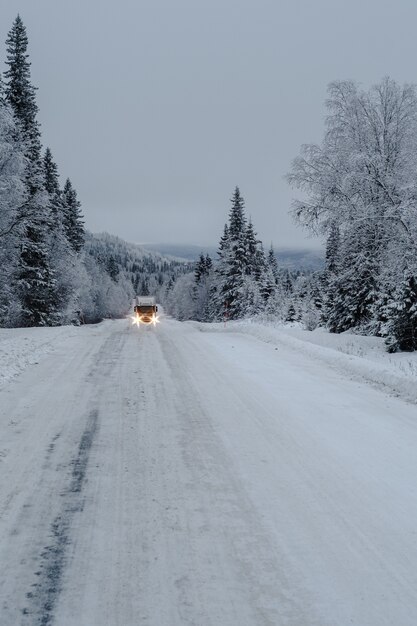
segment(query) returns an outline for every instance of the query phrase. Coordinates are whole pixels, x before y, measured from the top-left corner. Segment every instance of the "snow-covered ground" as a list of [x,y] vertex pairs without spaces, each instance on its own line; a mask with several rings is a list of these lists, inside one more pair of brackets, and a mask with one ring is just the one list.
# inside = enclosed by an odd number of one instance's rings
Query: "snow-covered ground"
[[317,359],[359,380],[364,380],[388,392],[413,402],[417,402],[417,352],[411,353],[406,352],[391,354],[387,353],[383,338],[366,337],[349,333],[332,334],[320,328],[312,332],[303,329],[297,324],[278,324],[246,320],[239,322],[230,322],[226,324],[203,324],[192,322],[194,326],[205,332],[242,333],[278,347],[282,345],[293,348],[301,354]]
[[3,330],[0,334],[2,385],[0,392],[0,625],[39,624],[102,626],[210,626],[345,626],[414,626],[417,622],[417,503],[415,481],[417,466],[417,418],[412,380],[416,384],[415,355],[387,355],[380,340],[244,323],[223,325],[182,324],[165,318],[157,328],[132,328],[126,320],[82,328]]

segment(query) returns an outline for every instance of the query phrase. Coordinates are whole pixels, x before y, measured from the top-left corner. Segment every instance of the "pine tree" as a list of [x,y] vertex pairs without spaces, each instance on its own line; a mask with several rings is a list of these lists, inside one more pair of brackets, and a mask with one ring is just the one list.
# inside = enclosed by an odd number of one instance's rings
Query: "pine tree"
[[335,306],[335,292],[338,284],[337,277],[340,267],[339,261],[341,240],[340,235],[340,231],[337,225],[333,222],[330,227],[329,233],[327,237],[325,259],[325,267],[321,277],[321,283],[323,295],[323,305],[321,309],[320,321],[326,326]]
[[374,306],[378,296],[377,282],[379,270],[373,244],[374,240],[372,224],[364,222],[360,230],[356,228],[345,233],[341,246],[343,258],[339,263],[338,271],[330,281],[328,289],[332,295],[332,306],[328,313],[328,326],[330,331],[338,333],[354,328],[365,330],[371,321]]
[[76,253],[80,252],[84,243],[85,232],[83,219],[82,218],[81,205],[77,198],[76,190],[72,186],[70,179],[67,179],[64,187],[63,194],[64,227],[67,238],[71,246]]
[[240,193],[239,187],[236,186],[233,196],[231,200],[232,204],[229,214],[229,224],[228,231],[230,240],[235,241],[242,237],[246,229],[246,220],[244,212],[244,200]]
[[49,147],[46,147],[45,153],[43,161],[44,175],[44,182],[45,188],[47,192],[50,196],[58,196],[60,193],[59,182],[58,169],[56,164],[53,159],[51,151]]
[[[120,270],[115,258],[111,253],[107,258],[105,268],[106,266],[106,271],[107,273],[114,282],[117,282],[118,277],[120,272]],[[142,295],[148,295],[149,291],[145,294],[143,290],[141,291]]]
[[227,276],[230,245],[229,226],[225,224],[222,236],[221,236],[217,253],[218,259],[215,269],[215,279],[211,285],[210,298],[207,310],[207,318],[212,321],[221,320],[224,314],[224,311],[226,304],[222,293],[224,284]]
[[227,246],[222,253],[222,262],[219,268],[221,272],[221,277],[219,293],[224,309],[230,319],[237,319],[243,316],[245,305],[243,298],[243,292],[244,278],[247,266],[246,255],[246,219],[244,211],[244,200],[240,193],[239,189],[237,186],[231,200],[232,206],[229,213],[228,236]]
[[18,15],[7,38],[7,46],[6,99],[13,111],[20,128],[27,162],[25,175],[26,201],[20,206],[20,218],[23,228],[19,264],[16,274],[16,279],[23,315],[23,324],[28,325],[44,325],[55,323],[58,304],[56,290],[56,282],[53,269],[50,262],[47,240],[47,235],[50,224],[43,178],[41,158],[40,128],[36,118],[38,110],[35,95],[35,89],[30,82],[30,65],[27,52],[28,41],[25,28],[21,19]]
[[337,273],[340,247],[340,231],[337,225],[333,222],[330,227],[330,229],[326,244],[325,263],[326,261],[325,269],[328,274],[333,274]]
[[279,271],[277,259],[274,251],[272,243],[271,244],[270,249],[269,249],[267,257],[267,261],[274,278],[275,284],[278,285],[279,281]]
[[250,219],[248,224],[244,232],[244,244],[245,248],[244,263],[244,271],[247,276],[255,275],[256,271],[258,268],[258,242],[251,219]]
[[296,317],[297,317],[295,309],[293,302],[290,302],[288,307],[286,317],[286,321],[291,322],[292,322],[296,321]]
[[32,163],[39,163],[41,148],[39,124],[36,119],[38,111],[35,94],[37,89],[31,84],[29,55],[27,53],[28,40],[25,27],[19,14],[15,20],[6,40],[7,50],[7,58],[6,63],[9,69],[5,72],[6,82],[6,99],[10,104],[22,128],[22,133],[26,143],[26,154]]
[[196,283],[199,283],[203,275],[205,275],[207,270],[206,261],[206,257],[201,253],[198,261],[197,261],[194,274]]

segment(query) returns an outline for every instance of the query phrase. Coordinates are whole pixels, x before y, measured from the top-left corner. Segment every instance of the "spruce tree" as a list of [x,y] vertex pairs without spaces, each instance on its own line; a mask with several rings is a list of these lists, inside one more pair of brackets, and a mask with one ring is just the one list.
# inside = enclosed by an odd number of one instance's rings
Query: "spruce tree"
[[230,245],[229,226],[225,224],[222,236],[221,236],[217,253],[218,259],[215,269],[215,276],[216,278],[211,286],[210,301],[207,313],[208,317],[211,321],[220,320],[223,318],[226,303],[225,303],[222,291],[227,276]]
[[194,274],[196,283],[199,283],[202,277],[206,272],[206,260],[205,256],[201,253],[198,261],[197,261]]
[[50,224],[42,170],[40,131],[36,117],[38,110],[35,95],[35,90],[30,79],[30,65],[27,49],[28,42],[25,26],[18,15],[7,37],[7,63],[5,96],[14,113],[21,132],[27,162],[25,176],[26,199],[20,208],[20,220],[22,224],[22,236],[19,263],[16,274],[16,281],[22,309],[22,322],[26,325],[46,325],[55,323],[58,305],[54,272],[50,262],[47,235]]
[[[25,27],[19,14],[15,20],[6,40],[7,50],[7,61],[8,69],[5,73],[6,81],[5,95],[8,102],[11,106],[16,117],[19,122],[26,145],[26,153],[32,164],[37,164],[39,169],[41,151],[40,128],[37,119],[38,108],[36,102],[36,88],[31,84],[29,56],[27,52],[28,40]],[[37,185],[37,177],[32,182]]]
[[53,159],[51,151],[49,147],[46,147],[45,153],[43,161],[44,175],[44,181],[45,189],[50,196],[57,196],[60,194],[59,183],[58,169],[56,164]]
[[327,239],[325,257],[325,267],[321,277],[321,283],[323,295],[323,305],[321,311],[320,320],[325,326],[328,322],[335,306],[335,293],[338,287],[337,275],[340,269],[340,262],[339,264],[341,242],[340,231],[336,224],[332,221]]
[[[360,230],[356,228],[350,230],[345,234],[341,243],[341,256],[337,273],[333,275],[328,288],[331,295],[331,307],[328,312],[328,326],[330,331],[340,333],[355,327],[365,332],[372,319],[373,310],[378,296],[377,282],[379,269],[373,244],[374,240],[372,224],[364,222]],[[329,308],[329,302],[325,305]]]
[[272,243],[271,244],[270,249],[269,249],[267,257],[267,261],[274,278],[275,284],[278,285],[279,281],[279,271],[277,259],[274,251]]
[[258,261],[258,242],[251,219],[250,219],[244,233],[244,244],[245,248],[244,265],[244,271],[246,275],[255,275],[257,269]]
[[417,350],[417,280],[416,276],[412,274],[410,270],[405,270],[402,282],[398,287],[394,299],[388,307],[389,316],[385,328],[387,350],[390,352],[395,352],[399,350],[409,351],[413,351]]
[[246,219],[244,211],[244,199],[240,194],[240,190],[236,186],[234,194],[231,200],[232,206],[229,213],[228,236],[228,244],[226,252],[223,256],[223,266],[222,283],[220,289],[220,294],[226,313],[230,319],[237,319],[243,316],[244,311],[243,292],[244,278],[246,270]]
[[64,229],[68,240],[72,248],[76,253],[80,252],[84,244],[85,232],[83,218],[81,210],[81,205],[77,198],[77,194],[71,183],[69,177],[66,181],[63,192]]
[[231,200],[232,204],[229,214],[229,225],[228,230],[230,239],[235,241],[242,237],[246,229],[246,220],[244,212],[244,207],[245,205],[244,200],[240,193],[239,187],[236,186],[234,193]]

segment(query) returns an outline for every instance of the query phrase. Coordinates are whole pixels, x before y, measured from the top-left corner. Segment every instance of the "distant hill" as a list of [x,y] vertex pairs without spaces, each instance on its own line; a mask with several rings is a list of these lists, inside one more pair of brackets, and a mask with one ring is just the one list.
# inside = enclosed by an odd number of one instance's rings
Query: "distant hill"
[[[311,270],[318,270],[322,268],[324,263],[324,252],[316,249],[276,248],[275,252],[280,268],[296,270],[306,269]],[[141,248],[167,256],[189,261],[196,261],[201,253],[210,255],[213,259],[217,258],[217,246],[199,246],[184,244],[165,244],[141,244]]]
[[322,269],[324,266],[324,253],[322,250],[312,249],[303,249],[279,248],[274,251],[279,265],[279,266],[283,268],[297,270],[305,269],[314,271]]
[[216,255],[217,247],[213,246],[200,246],[184,244],[162,244],[140,244],[140,247],[146,250],[158,253],[164,256],[172,257],[183,260],[192,261],[197,260],[200,254],[208,254],[214,259]]

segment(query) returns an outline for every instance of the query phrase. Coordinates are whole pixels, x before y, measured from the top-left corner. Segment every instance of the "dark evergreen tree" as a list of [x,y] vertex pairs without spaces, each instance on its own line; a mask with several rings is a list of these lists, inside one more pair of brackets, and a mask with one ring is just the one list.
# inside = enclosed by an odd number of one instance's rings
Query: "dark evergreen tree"
[[285,321],[292,322],[296,321],[297,316],[294,305],[291,301],[290,303],[287,310],[286,319]]
[[293,291],[293,282],[290,271],[286,268],[283,272],[282,281],[282,285],[283,291],[286,296],[289,296]]
[[340,245],[340,231],[337,225],[333,222],[330,228],[329,233],[326,244],[325,263],[326,261],[325,269],[328,274],[337,274]]
[[44,183],[47,193],[51,196],[60,195],[58,169],[56,164],[53,159],[51,151],[48,146],[45,151],[43,162],[44,174]]
[[201,253],[199,257],[199,260],[197,261],[194,274],[196,283],[199,283],[201,279],[207,272],[206,257]]
[[271,244],[270,249],[269,249],[267,257],[267,261],[274,278],[275,284],[278,285],[280,279],[277,259],[274,251],[272,243]]
[[239,187],[236,187],[233,196],[231,200],[232,204],[229,214],[229,221],[228,232],[230,240],[235,241],[239,240],[243,235],[246,229],[246,220],[244,210],[244,200],[240,193]]
[[[223,306],[223,312],[227,312],[229,319],[237,319],[244,314],[246,304],[242,300],[244,292],[244,278],[246,271],[246,219],[244,211],[244,200],[240,193],[239,189],[237,186],[231,201],[232,205],[229,214],[229,222],[228,227],[223,236],[228,235],[227,246],[224,247],[220,254],[219,272],[220,282],[218,289],[219,296]],[[220,248],[226,243],[221,241]]]
[[20,251],[20,258],[16,274],[16,283],[21,303],[23,323],[27,325],[46,325],[56,322],[58,305],[54,272],[50,262],[47,237],[50,225],[47,198],[45,193],[41,157],[40,129],[36,118],[38,110],[35,95],[35,90],[30,79],[30,63],[28,59],[27,48],[28,41],[25,26],[18,15],[7,38],[7,47],[6,98],[12,109],[16,118],[21,132],[27,164],[25,175],[26,199],[20,208],[20,221],[22,225],[22,243]]
[[[8,69],[5,74],[6,80],[5,95],[21,127],[26,146],[26,153],[32,164],[37,164],[39,169],[41,148],[39,123],[37,121],[38,108],[36,102],[36,88],[31,84],[29,55],[27,53],[28,40],[25,27],[19,14],[15,20],[6,40],[7,50],[7,61]],[[35,177],[34,184],[39,183]]]
[[[110,277],[114,282],[116,282],[120,272],[119,266],[116,261],[114,256],[110,254],[106,260],[106,271]],[[148,294],[144,294],[142,291],[143,295],[147,295]]]
[[48,147],[45,152],[43,159],[43,165],[44,187],[49,199],[50,220],[52,230],[57,231],[63,229],[63,200],[61,191],[59,185],[58,167],[53,159],[50,148]]
[[244,232],[244,244],[245,248],[244,265],[244,270],[245,274],[249,276],[251,275],[255,276],[257,269],[259,269],[258,246],[259,241],[257,240],[253,225],[250,219],[249,222]]
[[146,277],[142,280],[139,294],[143,296],[148,296],[150,292],[149,289],[149,284],[147,279]]
[[343,332],[352,328],[359,328],[365,331],[367,325],[371,322],[373,309],[378,296],[377,282],[379,269],[373,244],[374,240],[372,224],[364,222],[360,230],[356,228],[349,231],[344,235],[341,247],[344,256],[339,262],[338,272],[330,279],[328,288],[332,296],[331,302],[332,306],[328,313],[328,327],[331,332]]
[[83,218],[81,210],[81,205],[77,198],[76,190],[72,186],[70,179],[67,179],[63,191],[63,213],[64,211],[63,221],[65,233],[71,246],[76,253],[80,252],[84,244],[85,232]]
[[389,316],[385,327],[386,343],[389,352],[395,352],[399,350],[410,351],[417,351],[417,278],[408,269],[404,274],[403,280],[399,286],[395,295],[395,298],[388,307]]

